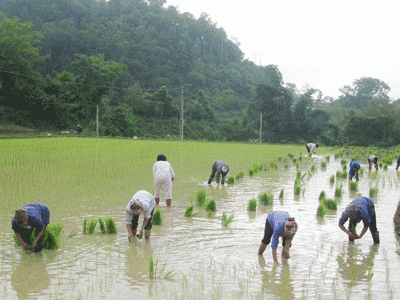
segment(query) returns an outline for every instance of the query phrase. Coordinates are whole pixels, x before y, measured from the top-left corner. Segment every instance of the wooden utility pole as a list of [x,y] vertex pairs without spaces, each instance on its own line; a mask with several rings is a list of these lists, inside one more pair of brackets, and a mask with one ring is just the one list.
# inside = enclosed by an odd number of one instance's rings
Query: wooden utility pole
[[181,107],[180,126],[180,135],[182,141],[184,138],[184,88],[182,85],[181,90]]
[[260,119],[260,123],[259,138],[259,142],[261,145],[262,141],[262,114],[261,112]]

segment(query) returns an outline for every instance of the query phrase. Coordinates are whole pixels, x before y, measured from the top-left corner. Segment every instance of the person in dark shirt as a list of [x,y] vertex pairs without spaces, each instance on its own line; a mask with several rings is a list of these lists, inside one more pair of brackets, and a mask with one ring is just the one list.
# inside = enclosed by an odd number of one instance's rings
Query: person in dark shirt
[[[40,252],[44,246],[42,244],[44,233],[48,224],[50,223],[50,213],[49,209],[46,205],[39,203],[30,203],[15,211],[15,216],[11,221],[14,232],[26,252],[31,252],[29,251]],[[31,236],[34,231],[35,239],[31,243]]]
[[354,176],[357,182],[359,179],[359,171],[361,167],[360,163],[356,161],[351,161],[351,163],[349,165],[349,175],[348,173],[349,180],[353,180],[352,179]]
[[221,184],[224,184],[227,174],[229,171],[229,166],[224,162],[220,160],[217,160],[212,166],[212,172],[209,178],[208,183],[210,185],[216,173],[216,181],[218,185],[222,174]]

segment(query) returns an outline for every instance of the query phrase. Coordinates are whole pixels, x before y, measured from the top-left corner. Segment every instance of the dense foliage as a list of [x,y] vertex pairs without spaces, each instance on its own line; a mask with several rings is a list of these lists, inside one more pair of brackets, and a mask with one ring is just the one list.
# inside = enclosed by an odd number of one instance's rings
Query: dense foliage
[[[293,84],[285,83],[277,65],[259,66],[245,59],[239,43],[235,38],[231,38],[204,13],[197,19],[189,13],[182,14],[173,6],[166,7],[165,0],[2,0],[0,6],[0,122],[62,130],[74,128],[78,123],[84,125],[84,134],[93,134],[98,130],[99,134],[112,136],[177,137],[181,134],[181,108],[184,108],[184,138],[189,139],[247,141],[260,139],[265,142],[300,142],[313,141],[328,145],[347,143],[354,144],[393,144],[399,142],[397,133],[399,112],[398,105],[391,103],[387,94],[391,87],[376,78],[361,78],[354,81],[353,86],[345,86],[339,99],[323,98],[320,90],[310,88],[300,93]],[[96,118],[97,110],[99,118],[97,127]]]

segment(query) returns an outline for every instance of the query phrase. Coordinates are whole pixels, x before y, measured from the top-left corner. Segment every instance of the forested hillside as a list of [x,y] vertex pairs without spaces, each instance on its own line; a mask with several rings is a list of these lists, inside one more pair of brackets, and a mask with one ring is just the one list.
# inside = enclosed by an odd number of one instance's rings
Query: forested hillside
[[[359,144],[398,143],[398,109],[386,95],[390,89],[385,83],[373,78],[363,78],[344,88],[339,99],[329,99],[313,88],[300,92],[295,85],[284,82],[277,65],[258,66],[244,58],[239,42],[231,38],[204,13],[197,19],[189,13],[182,14],[173,6],[166,7],[165,0],[116,0],[106,1],[84,0],[1,0],[0,6],[0,122],[62,130],[74,128],[78,122],[84,126],[86,135],[96,131],[96,112],[99,111],[99,134],[112,136],[177,137],[181,134],[181,109],[184,108],[184,137],[190,139],[248,141],[261,139],[265,142],[293,142],[316,141],[329,145],[346,143]],[[369,132],[358,132],[366,129],[359,124],[368,124],[372,127]],[[376,126],[382,127],[381,135],[376,136]],[[366,138],[359,141],[360,134]]]

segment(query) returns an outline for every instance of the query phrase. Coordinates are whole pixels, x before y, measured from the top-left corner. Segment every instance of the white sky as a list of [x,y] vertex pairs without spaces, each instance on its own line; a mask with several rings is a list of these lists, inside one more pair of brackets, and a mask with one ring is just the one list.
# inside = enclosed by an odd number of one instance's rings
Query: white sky
[[383,0],[379,1],[363,0],[251,0],[242,1],[221,0],[167,0],[166,6],[171,5],[177,7],[181,13],[189,12],[198,18],[201,12],[206,12],[214,23],[225,30],[228,36],[235,36],[241,44],[240,48],[248,59],[262,65],[274,64],[278,66],[286,83],[294,83],[300,91],[306,84],[310,87],[320,89],[324,95],[336,98],[340,95],[339,89],[346,85],[352,85],[354,80],[364,77],[372,77],[386,82],[391,88],[390,97],[396,101],[400,96],[400,51],[399,31],[400,27],[399,14],[400,1],[396,0]]

